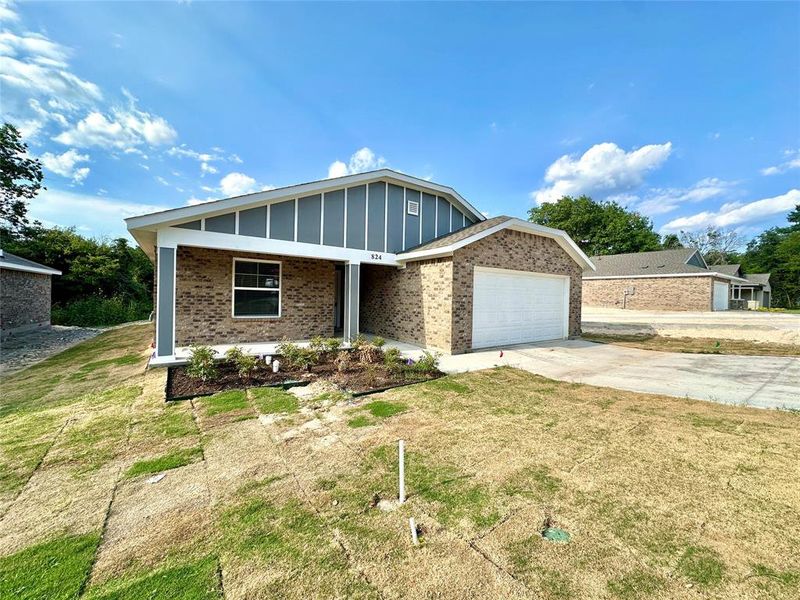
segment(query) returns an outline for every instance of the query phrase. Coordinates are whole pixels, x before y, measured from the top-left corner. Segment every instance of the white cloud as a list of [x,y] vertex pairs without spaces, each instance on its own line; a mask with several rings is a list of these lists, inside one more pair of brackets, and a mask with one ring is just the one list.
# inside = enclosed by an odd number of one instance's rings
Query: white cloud
[[236,163],[242,163],[242,160],[235,154],[226,155],[224,149],[217,147],[212,148],[213,153],[199,152],[188,147],[184,144],[170,148],[167,152],[168,155],[172,156],[192,159],[200,163],[200,168],[201,176],[209,175],[218,173],[219,169],[210,163],[217,162],[222,162],[226,161]]
[[800,203],[800,190],[793,189],[782,195],[746,203],[735,202],[725,204],[717,211],[706,211],[693,215],[672,220],[661,228],[666,231],[691,230],[703,228],[708,226],[723,227],[739,226],[762,221],[772,216],[789,211]]
[[71,128],[64,131],[52,139],[64,144],[80,147],[98,147],[108,149],[125,149],[129,152],[132,147],[143,145],[156,146],[171,143],[177,138],[177,132],[164,118],[137,109],[133,103],[126,109],[113,107],[109,116],[97,111],[93,111]]
[[634,194],[625,205],[634,207],[637,211],[650,216],[664,214],[671,212],[686,203],[695,203],[729,194],[738,182],[734,181],[727,181],[716,178],[705,178],[687,188],[650,188],[642,199]]
[[368,147],[364,147],[354,153],[350,158],[347,164],[341,161],[337,160],[330,164],[328,170],[328,178],[333,178],[378,169],[386,165],[386,160],[382,157],[376,156],[374,152]]
[[13,3],[10,2],[0,1],[0,22],[5,21],[5,22],[18,21],[20,16],[13,10]]
[[788,150],[783,153],[789,159],[778,165],[767,167],[760,170],[762,175],[769,176],[781,174],[793,169],[800,168],[800,149],[795,150]]
[[647,145],[628,153],[613,143],[602,143],[593,146],[582,155],[564,155],[547,168],[544,180],[549,185],[531,193],[531,197],[539,204],[556,201],[565,195],[578,195],[583,194],[604,196],[628,192],[642,185],[646,174],[662,165],[670,155],[672,148],[671,141],[663,144]]
[[155,176],[154,179],[159,183],[169,188],[170,184],[166,179],[161,176]]
[[232,172],[225,176],[220,181],[220,190],[225,197],[239,196],[257,191],[259,187],[255,179],[242,173],[236,172]]
[[64,225],[72,225],[95,236],[128,237],[123,218],[163,210],[169,207],[164,206],[136,203],[105,197],[70,192],[54,189],[48,189],[41,192],[30,206],[30,218],[39,220],[45,223]]
[[89,162],[89,154],[80,154],[74,147],[59,155],[47,152],[41,155],[40,159],[44,168],[54,173],[73,180],[74,183],[81,184],[88,175],[90,171],[89,167],[79,167],[78,164],[84,162]]

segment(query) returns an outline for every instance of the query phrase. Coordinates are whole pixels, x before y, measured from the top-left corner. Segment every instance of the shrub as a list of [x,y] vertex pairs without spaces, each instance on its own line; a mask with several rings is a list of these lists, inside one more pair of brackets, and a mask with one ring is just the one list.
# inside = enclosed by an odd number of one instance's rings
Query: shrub
[[239,346],[234,346],[227,351],[225,355],[227,360],[234,365],[239,375],[244,378],[249,382],[258,365],[258,361],[257,357],[244,352]]
[[52,307],[51,320],[53,324],[87,327],[108,326],[116,325],[128,322],[148,319],[153,305],[149,302],[137,302],[116,297],[108,298],[93,296],[71,302],[65,305],[56,304]]
[[351,353],[345,350],[338,353],[334,361],[335,366],[339,372],[343,372],[350,368],[352,362],[351,359]]
[[355,350],[357,350],[362,346],[368,343],[366,339],[363,335],[359,333],[355,338],[350,341],[350,347]]
[[287,364],[294,367],[308,370],[319,361],[319,354],[313,347],[304,348],[287,341],[283,341],[277,348],[278,352],[284,359]]
[[406,366],[405,370],[412,373],[431,374],[438,371],[439,357],[438,353],[432,353],[428,351],[423,351],[423,357],[416,361]]
[[191,377],[200,379],[206,381],[214,379],[218,376],[218,372],[214,362],[214,358],[217,352],[208,346],[198,346],[196,345],[191,347],[191,357],[186,369],[187,374]]
[[391,372],[396,373],[402,369],[402,359],[400,350],[396,348],[389,348],[383,352],[383,356],[384,364],[388,367]]
[[373,364],[382,362],[383,358],[383,353],[380,348],[372,344],[366,343],[361,345],[354,351],[356,354],[359,361],[365,364]]
[[341,346],[341,341],[336,338],[324,338],[320,336],[315,336],[310,342],[309,347],[318,354],[335,352],[339,350]]
[[377,336],[376,336],[372,339],[371,344],[378,348],[382,348],[385,345],[386,341],[383,337]]

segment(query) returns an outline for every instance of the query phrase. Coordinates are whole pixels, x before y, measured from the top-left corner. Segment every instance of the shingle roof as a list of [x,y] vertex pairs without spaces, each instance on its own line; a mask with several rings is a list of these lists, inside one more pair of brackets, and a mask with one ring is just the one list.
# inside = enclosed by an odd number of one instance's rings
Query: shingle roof
[[765,285],[769,283],[770,273],[762,273],[760,274],[748,274],[744,276],[747,280],[751,282],[756,284]]
[[599,277],[612,277],[655,274],[673,274],[708,273],[709,270],[685,262],[697,251],[693,248],[681,248],[677,249],[601,256],[592,256],[591,260],[597,268],[595,272],[588,270],[584,271],[584,276]]
[[474,224],[452,233],[441,236],[423,244],[405,250],[404,253],[421,251],[444,247],[460,241],[504,222],[512,219],[512,217],[504,216],[498,216]]
[[4,251],[0,250],[0,268],[5,268],[13,270],[42,273],[47,272],[60,275],[60,271],[33,261],[26,259]]
[[709,265],[709,268],[714,271],[725,274],[739,276],[740,264],[731,264],[729,265]]

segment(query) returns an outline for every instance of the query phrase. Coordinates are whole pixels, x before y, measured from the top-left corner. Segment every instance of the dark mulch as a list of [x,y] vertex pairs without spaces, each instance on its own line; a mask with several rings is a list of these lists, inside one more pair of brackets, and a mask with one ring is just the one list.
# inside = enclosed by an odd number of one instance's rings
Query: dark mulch
[[436,379],[443,376],[442,372],[424,373],[407,370],[403,371],[391,370],[384,364],[370,364],[354,363],[352,367],[344,371],[338,371],[331,358],[325,358],[318,364],[313,366],[310,371],[281,365],[280,373],[273,373],[270,367],[266,366],[258,368],[249,381],[242,378],[231,364],[224,362],[217,363],[219,377],[207,382],[187,376],[185,366],[169,367],[166,394],[167,399],[184,398],[243,388],[271,386],[297,382],[309,383],[322,379],[329,380],[352,393],[361,393]]

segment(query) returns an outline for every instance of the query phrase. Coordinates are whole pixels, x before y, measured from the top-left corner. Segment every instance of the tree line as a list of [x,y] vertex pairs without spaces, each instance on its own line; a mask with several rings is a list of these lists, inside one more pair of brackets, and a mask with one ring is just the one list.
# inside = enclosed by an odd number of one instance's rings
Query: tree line
[[126,239],[98,240],[81,236],[74,228],[46,227],[39,222],[30,222],[27,216],[28,201],[33,200],[44,187],[40,161],[30,157],[18,131],[13,125],[6,123],[0,129],[0,246],[4,251],[61,270],[63,275],[52,278],[53,324],[88,326],[112,325],[134,320],[147,319],[152,309],[153,265],[141,249],[130,245]]

